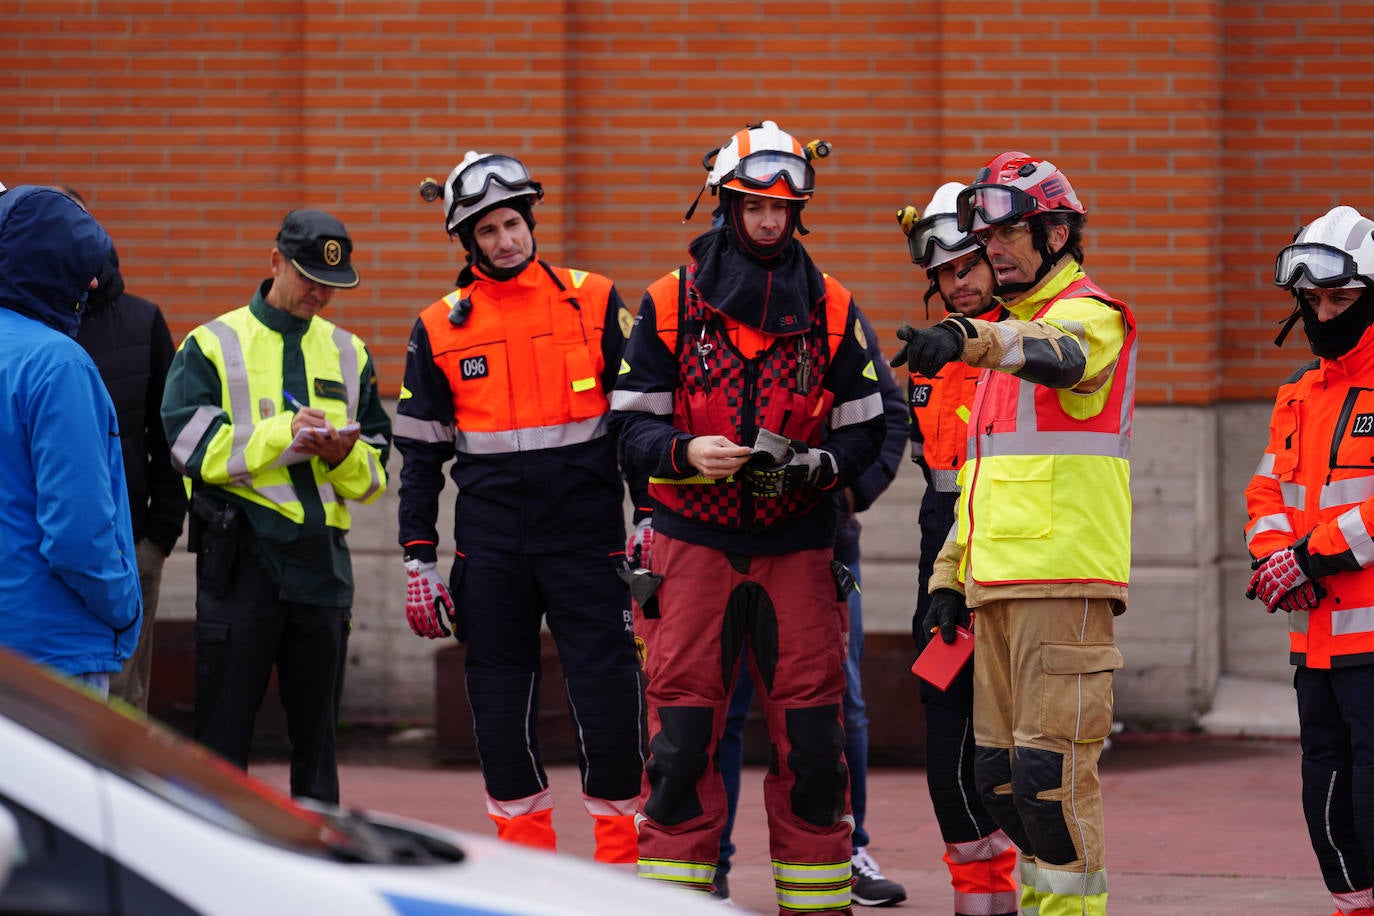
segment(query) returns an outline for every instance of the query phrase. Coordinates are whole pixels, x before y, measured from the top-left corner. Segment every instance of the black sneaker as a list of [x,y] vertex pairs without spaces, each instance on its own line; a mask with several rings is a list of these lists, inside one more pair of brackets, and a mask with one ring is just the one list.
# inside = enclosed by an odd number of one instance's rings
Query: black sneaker
[[717,873],[714,879],[714,886],[709,895],[713,901],[728,906],[733,906],[730,897],[728,878],[726,874]]
[[902,885],[885,877],[874,860],[869,855],[864,848],[860,848],[852,854],[851,862],[853,877],[851,892],[852,903],[862,906],[877,907],[891,906],[906,900],[906,892]]

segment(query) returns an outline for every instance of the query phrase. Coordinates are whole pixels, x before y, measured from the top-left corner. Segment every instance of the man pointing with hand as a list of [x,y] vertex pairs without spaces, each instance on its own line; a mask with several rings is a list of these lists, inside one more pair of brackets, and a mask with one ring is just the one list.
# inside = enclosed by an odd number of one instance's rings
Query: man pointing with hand
[[1112,673],[1124,663],[1114,643],[1113,617],[1125,611],[1130,567],[1130,434],[1134,397],[1136,329],[1130,309],[1095,285],[1082,270],[1082,234],[1087,212],[1064,175],[1049,161],[1010,150],[992,159],[957,197],[957,224],[983,247],[1007,316],[998,322],[952,314],[931,328],[899,330],[904,345],[894,363],[928,377],[956,359],[983,369],[968,421],[968,459],[961,469],[956,536],[944,544],[930,577],[931,612],[926,619],[950,643],[965,606],[976,609],[973,716],[976,778],[984,806],[1021,851],[1022,910],[1043,913],[1105,914],[1107,887],[1098,758],[1112,725]]

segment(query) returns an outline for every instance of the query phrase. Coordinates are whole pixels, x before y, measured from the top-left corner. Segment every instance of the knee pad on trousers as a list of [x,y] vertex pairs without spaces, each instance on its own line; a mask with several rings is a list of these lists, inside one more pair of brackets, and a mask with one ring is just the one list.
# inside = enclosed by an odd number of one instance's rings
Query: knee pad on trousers
[[1061,753],[1035,748],[1018,747],[1013,750],[1012,796],[1036,858],[1051,865],[1063,865],[1076,861],[1079,856],[1064,818],[1063,801],[1059,799],[1042,799],[1037,797],[1040,793],[1062,789],[1064,757]]
[[538,710],[538,675],[533,673],[499,674],[469,671],[466,676],[466,685],[473,718],[477,749],[489,795],[500,801],[534,796],[548,785],[539,759],[535,721]]
[[650,789],[649,796],[644,805],[644,813],[658,824],[669,826],[681,824],[704,813],[697,791],[697,784],[706,772],[709,761],[707,752],[713,729],[713,710],[708,707],[676,707],[666,706],[659,709],[660,730],[649,742],[650,757],[645,769]]
[[1028,853],[1032,851],[1029,837],[1023,824],[1012,793],[1011,749],[1004,748],[977,746],[975,752],[975,775],[978,793],[985,809],[1018,848]]
[[786,764],[795,777],[790,799],[792,810],[802,820],[819,827],[831,827],[843,816],[850,773],[843,761],[844,732],[839,718],[840,706],[833,704],[819,707],[785,710],[785,727],[791,747]]
[[591,797],[618,800],[636,796],[640,792],[644,750],[640,736],[644,734],[642,694],[637,670],[630,670],[622,673],[598,677],[566,678],[569,708],[574,722],[585,779],[584,792]]

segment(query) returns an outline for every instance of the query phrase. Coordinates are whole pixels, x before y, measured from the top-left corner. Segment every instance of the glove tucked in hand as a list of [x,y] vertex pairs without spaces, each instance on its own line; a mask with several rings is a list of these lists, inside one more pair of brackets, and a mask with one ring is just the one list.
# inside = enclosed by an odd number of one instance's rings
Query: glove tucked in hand
[[904,324],[896,333],[904,343],[890,363],[891,367],[900,367],[905,364],[910,371],[926,377],[935,377],[943,366],[960,358],[964,350],[965,336],[956,325],[947,320],[925,329],[916,329]]
[[967,628],[971,619],[963,594],[953,589],[941,588],[931,592],[931,601],[919,631],[923,638],[918,638],[918,645],[923,649],[935,630],[939,630],[942,641],[949,645],[956,641],[956,626],[962,626]]
[[759,498],[775,498],[807,485],[824,490],[833,486],[837,476],[837,466],[832,454],[822,449],[813,449],[798,441],[793,441],[790,459],[776,464],[745,464],[742,474],[752,495]]
[[[1246,597],[1252,599],[1258,598],[1265,606],[1268,613],[1273,613],[1289,593],[1310,582],[1310,576],[1302,567],[1300,556],[1291,548],[1285,548],[1272,554],[1258,565],[1248,584]],[[1316,597],[1314,589],[1312,599]]]
[[453,603],[448,587],[437,570],[435,562],[412,559],[405,562],[407,578],[406,615],[410,627],[416,635],[432,639],[449,636],[451,631],[445,624],[444,619],[455,620]]
[[627,541],[626,548],[626,556],[631,568],[650,568],[650,559],[654,532],[651,518],[645,518],[636,524]]
[[1277,609],[1290,613],[1297,611],[1309,611],[1315,609],[1319,603],[1320,596],[1318,591],[1319,587],[1315,581],[1308,581],[1287,593],[1278,602]]

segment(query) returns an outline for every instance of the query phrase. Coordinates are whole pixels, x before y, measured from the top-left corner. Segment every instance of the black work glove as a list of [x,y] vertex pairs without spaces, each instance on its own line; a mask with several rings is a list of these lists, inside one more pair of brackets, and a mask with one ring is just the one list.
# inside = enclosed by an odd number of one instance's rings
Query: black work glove
[[943,321],[925,329],[917,329],[905,324],[897,330],[897,335],[904,343],[890,363],[892,367],[908,366],[909,371],[931,378],[935,377],[943,366],[960,358],[963,352],[965,336],[957,326],[947,321]]
[[956,639],[956,626],[968,627],[971,619],[969,611],[965,603],[964,595],[953,589],[941,588],[931,592],[931,601],[921,629],[928,641],[934,630],[938,628],[942,640],[947,644],[953,644]]

